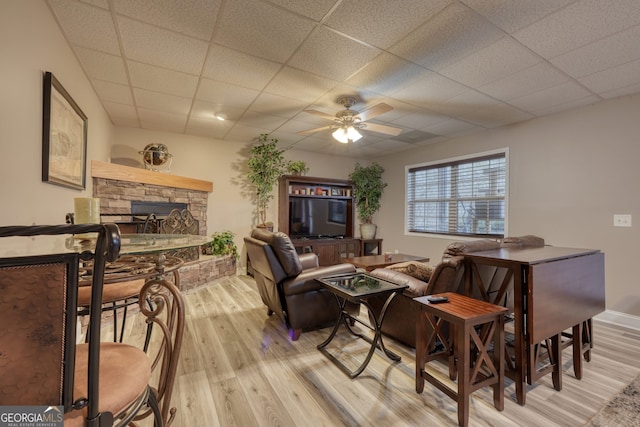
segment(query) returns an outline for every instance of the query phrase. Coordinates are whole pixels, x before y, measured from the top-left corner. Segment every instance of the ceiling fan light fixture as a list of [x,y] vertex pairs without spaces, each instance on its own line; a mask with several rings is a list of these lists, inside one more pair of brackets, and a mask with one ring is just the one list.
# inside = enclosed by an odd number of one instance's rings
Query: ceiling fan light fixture
[[352,141],[354,142],[359,140],[362,136],[356,129],[355,127],[351,126],[349,126],[346,131],[347,138]]
[[354,126],[350,126],[346,127],[343,126],[335,130],[331,135],[338,141],[345,144],[350,142],[354,142],[362,138],[362,135],[358,132]]
[[336,140],[342,143],[348,143],[349,139],[348,140],[347,132],[344,127],[340,127],[333,132],[332,135]]

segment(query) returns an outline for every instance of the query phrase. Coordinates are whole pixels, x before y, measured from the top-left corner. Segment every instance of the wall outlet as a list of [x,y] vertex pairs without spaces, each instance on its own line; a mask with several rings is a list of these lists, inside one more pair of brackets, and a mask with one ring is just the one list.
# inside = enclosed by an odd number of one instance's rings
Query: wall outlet
[[632,215],[628,214],[614,214],[614,216],[613,223],[614,227],[631,227],[632,225]]

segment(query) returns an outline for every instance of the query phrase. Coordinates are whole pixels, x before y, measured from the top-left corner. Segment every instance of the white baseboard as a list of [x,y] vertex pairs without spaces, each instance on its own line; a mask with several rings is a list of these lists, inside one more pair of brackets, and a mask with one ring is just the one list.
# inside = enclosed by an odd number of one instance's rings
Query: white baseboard
[[631,315],[625,313],[609,310],[604,311],[606,312],[601,313],[593,318],[599,321],[606,323],[610,323],[633,329],[640,330],[640,317]]

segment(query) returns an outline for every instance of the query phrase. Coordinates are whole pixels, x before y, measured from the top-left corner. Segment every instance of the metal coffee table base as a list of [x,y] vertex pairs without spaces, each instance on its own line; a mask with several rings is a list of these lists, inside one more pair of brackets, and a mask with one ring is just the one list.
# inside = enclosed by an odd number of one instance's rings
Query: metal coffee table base
[[[374,319],[374,325],[368,324],[346,312],[345,307],[347,300],[334,294],[340,308],[340,315],[332,331],[327,339],[316,347],[345,373],[352,379],[358,376],[366,367],[370,361],[374,353],[376,348],[381,349],[388,358],[396,362],[401,360],[400,356],[386,348],[383,341],[381,331],[381,326],[388,306],[398,292],[393,292],[388,297],[383,307],[378,319],[371,307],[365,300],[358,301],[366,307],[370,315],[370,319]],[[327,351],[326,347],[334,338],[341,324],[344,324],[351,334],[366,341],[371,344],[369,351],[365,359],[360,366],[356,370],[352,371],[333,355]],[[373,340],[367,336],[354,331],[350,325],[351,321],[360,323],[374,332]]]

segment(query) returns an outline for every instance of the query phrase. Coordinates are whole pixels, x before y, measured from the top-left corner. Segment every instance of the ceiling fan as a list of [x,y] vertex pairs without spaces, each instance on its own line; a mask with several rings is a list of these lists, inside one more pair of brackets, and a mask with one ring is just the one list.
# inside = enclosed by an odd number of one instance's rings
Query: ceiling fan
[[343,143],[354,142],[362,137],[358,129],[370,131],[396,136],[401,133],[404,129],[379,124],[369,123],[364,123],[368,120],[390,111],[394,108],[385,103],[380,103],[362,112],[350,109],[360,100],[357,96],[341,96],[335,101],[344,106],[344,110],[340,111],[333,116],[316,110],[304,110],[304,112],[315,115],[333,121],[333,124],[321,127],[298,132],[298,134],[304,135],[330,129],[336,129],[332,134],[335,139]]

